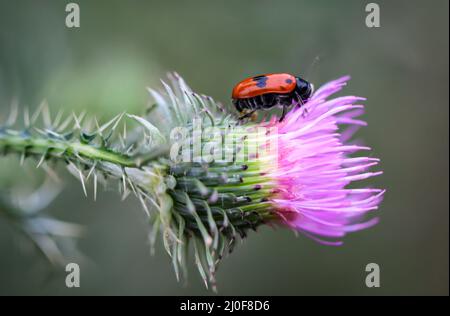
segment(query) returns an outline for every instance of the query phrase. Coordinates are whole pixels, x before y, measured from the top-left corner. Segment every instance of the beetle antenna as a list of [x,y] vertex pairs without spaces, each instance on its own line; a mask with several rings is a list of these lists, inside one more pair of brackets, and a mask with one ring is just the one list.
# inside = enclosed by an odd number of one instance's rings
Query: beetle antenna
[[306,73],[305,74],[305,79],[309,81],[309,80],[312,76],[313,72],[317,67],[316,67],[319,63],[321,61],[321,57],[320,55],[316,55],[308,68]]

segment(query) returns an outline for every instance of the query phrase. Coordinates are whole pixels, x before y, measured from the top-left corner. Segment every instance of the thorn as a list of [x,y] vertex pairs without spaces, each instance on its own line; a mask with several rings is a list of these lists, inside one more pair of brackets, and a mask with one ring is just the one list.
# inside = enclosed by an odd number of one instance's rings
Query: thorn
[[53,129],[54,128],[59,125],[60,122],[62,118],[64,111],[64,109],[60,109],[57,113],[54,121],[52,124]]
[[117,127],[120,121],[126,113],[124,112],[122,112],[119,116],[118,114],[118,118],[113,126],[111,130],[114,131],[115,131],[115,130]]
[[55,129],[57,132],[61,132],[67,128],[67,127],[73,119],[73,117],[69,115],[61,124],[60,126],[55,128]]
[[143,207],[145,212],[146,212],[147,216],[150,217],[150,213],[146,204],[145,203],[144,199],[143,199],[141,194],[138,195],[138,196],[141,203]]
[[84,180],[84,177],[82,171],[71,161],[69,161],[70,168],[71,166],[77,174],[78,173],[79,178],[82,185],[83,191],[86,197],[87,197],[87,192]]
[[103,137],[102,131],[100,127],[97,119],[95,115],[94,118],[95,124],[97,128],[97,132],[100,136],[100,137],[104,138]]
[[122,148],[123,149],[125,149],[126,145],[124,140],[125,139],[121,137],[123,136],[119,134],[119,141]]
[[96,201],[97,197],[97,175],[94,171],[94,201]]
[[127,190],[125,193],[124,191],[121,197],[121,201],[123,201],[129,196],[130,192],[130,191]]
[[141,195],[148,199],[156,208],[159,212],[161,212],[161,208],[151,197],[141,190],[139,190],[140,195]]
[[88,164],[88,160],[82,157],[76,152],[74,154],[77,158],[78,160],[85,164]]
[[41,157],[36,167],[37,170],[42,164],[44,162],[47,155],[47,152],[45,152]]
[[47,136],[47,133],[41,129],[37,128],[38,127],[33,127],[34,130],[40,134],[44,136]]
[[123,130],[123,139],[126,140],[127,138],[127,128],[126,121],[124,121]]
[[123,192],[127,192],[126,179],[124,172],[122,175],[122,182],[123,188]]
[[74,128],[81,130],[81,123],[84,118],[86,114],[86,112],[84,111],[77,117],[73,111],[72,113],[73,117],[75,121]]
[[131,144],[128,148],[125,153],[127,155],[129,155],[133,148],[134,148],[134,144]]
[[46,100],[43,100],[41,104],[42,104],[42,118],[45,128],[50,129],[52,128],[51,121],[50,112],[48,104]]
[[72,112],[73,118],[75,122],[74,127],[75,128],[81,130],[81,126],[79,121],[77,117],[74,112]]
[[28,107],[25,107],[24,112],[24,124],[26,128],[29,128],[30,126],[30,120],[29,111]]
[[59,139],[63,138],[61,137],[63,136],[59,134],[53,131],[54,130],[47,129],[46,132],[47,134]]
[[89,179],[91,175],[95,169],[97,162],[96,160],[88,173],[86,177],[86,180],[90,180]]
[[34,124],[39,116],[42,110],[43,105],[42,101],[41,103],[37,108],[33,114],[31,118],[31,123]]
[[6,126],[10,126],[14,125],[17,119],[19,110],[18,109],[18,103],[17,99],[13,99],[11,103],[11,107],[10,112],[8,118],[6,122]]
[[87,198],[87,192],[84,180],[83,175],[81,171],[82,170],[77,171],[79,172],[79,175],[83,190],[84,193]]
[[26,151],[23,151],[20,158],[20,165],[23,166],[25,158],[26,153],[24,152]]
[[113,135],[114,131],[112,129],[110,132],[109,130],[108,136],[107,134],[104,138],[103,136],[102,139],[104,146],[108,146],[108,143],[110,139]]
[[104,131],[119,118],[121,117],[121,114],[117,115],[112,119],[106,123],[101,126],[102,127],[100,127],[97,122],[97,124],[100,135]]
[[128,180],[129,185],[131,188],[134,194],[137,195],[137,192],[134,186],[129,177],[127,177],[127,182]]

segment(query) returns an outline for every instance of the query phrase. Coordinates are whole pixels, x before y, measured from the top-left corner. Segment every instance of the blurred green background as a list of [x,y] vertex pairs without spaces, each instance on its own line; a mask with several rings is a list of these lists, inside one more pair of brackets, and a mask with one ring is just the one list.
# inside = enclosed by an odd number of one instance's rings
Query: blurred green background
[[[304,75],[317,85],[345,74],[351,74],[353,79],[345,92],[368,97],[366,118],[370,125],[358,134],[374,149],[373,155],[382,159],[381,168],[386,174],[372,181],[374,185],[389,189],[380,210],[381,223],[374,228],[347,236],[345,246],[338,248],[321,246],[306,238],[297,238],[289,231],[264,228],[253,234],[223,262],[217,276],[220,295],[286,295],[331,294],[390,295],[449,294],[449,5],[447,0],[423,1],[376,1],[381,7],[381,28],[367,28],[365,6],[369,1],[142,1],[75,1],[81,7],[81,27],[76,29],[65,28],[65,1],[0,1],[0,111],[4,116],[12,99],[17,96],[21,105],[35,108],[45,97],[56,112],[58,108],[102,114],[105,119],[124,110],[138,114],[149,101],[145,86],[160,87],[159,79],[168,71],[178,71],[195,90],[228,103],[232,86],[245,77],[260,73],[285,72]],[[0,294],[44,294],[77,295],[82,294],[209,295],[191,263],[188,286],[177,283],[168,257],[160,245],[155,256],[150,256],[147,238],[148,228],[140,205],[132,198],[122,203],[116,192],[100,192],[98,202],[83,197],[80,184],[68,176],[68,185],[47,211],[56,217],[87,225],[88,232],[78,245],[89,260],[81,265],[81,288],[66,289],[64,281],[66,275],[63,269],[54,270],[4,218],[0,217]],[[30,182],[38,171],[18,167],[17,159],[1,159],[0,185],[5,189],[13,179]],[[365,286],[365,266],[372,261],[381,266],[381,287],[373,290]]]

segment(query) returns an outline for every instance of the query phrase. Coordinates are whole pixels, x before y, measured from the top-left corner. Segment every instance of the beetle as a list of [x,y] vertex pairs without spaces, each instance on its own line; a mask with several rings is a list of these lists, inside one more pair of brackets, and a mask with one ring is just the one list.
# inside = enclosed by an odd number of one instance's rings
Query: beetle
[[282,107],[283,110],[280,119],[280,123],[284,118],[288,107],[295,104],[301,107],[309,100],[313,92],[313,85],[300,77],[285,73],[273,73],[271,74],[265,74],[252,77],[243,80],[236,85],[232,92],[232,100],[235,107],[242,115],[240,119],[254,117],[256,110],[268,110],[276,106]]

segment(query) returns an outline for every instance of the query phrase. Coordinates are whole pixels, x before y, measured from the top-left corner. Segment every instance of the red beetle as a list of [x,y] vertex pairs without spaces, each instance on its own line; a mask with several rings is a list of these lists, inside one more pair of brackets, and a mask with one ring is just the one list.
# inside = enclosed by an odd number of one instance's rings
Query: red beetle
[[313,85],[300,77],[285,73],[279,73],[277,74],[266,74],[248,78],[238,83],[234,88],[232,94],[233,103],[236,108],[242,115],[240,119],[251,117],[258,110],[267,110],[277,106],[282,107],[283,111],[280,119],[280,123],[286,115],[286,110],[289,106],[294,105],[302,106],[311,96],[313,92]]

